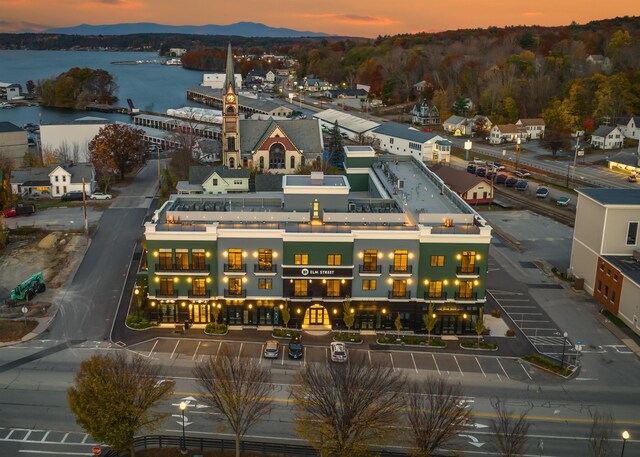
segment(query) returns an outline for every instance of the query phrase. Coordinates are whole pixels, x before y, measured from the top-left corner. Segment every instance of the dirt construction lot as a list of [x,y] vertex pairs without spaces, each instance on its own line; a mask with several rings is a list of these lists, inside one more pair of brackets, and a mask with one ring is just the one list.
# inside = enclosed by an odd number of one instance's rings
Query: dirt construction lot
[[38,300],[46,300],[50,290],[62,287],[77,264],[83,257],[87,244],[86,238],[80,234],[59,232],[36,232],[25,236],[10,237],[10,245],[0,253],[0,304],[9,298],[12,289],[35,273],[43,272],[47,292],[38,295]]

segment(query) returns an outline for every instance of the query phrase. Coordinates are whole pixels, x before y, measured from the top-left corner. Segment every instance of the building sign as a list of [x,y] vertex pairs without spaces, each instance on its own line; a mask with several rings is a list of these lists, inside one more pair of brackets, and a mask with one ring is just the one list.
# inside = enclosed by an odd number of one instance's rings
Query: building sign
[[310,279],[317,278],[321,278],[352,279],[353,273],[352,267],[323,267],[302,266],[298,267],[283,267],[283,273],[282,275],[283,279],[297,279],[306,278]]

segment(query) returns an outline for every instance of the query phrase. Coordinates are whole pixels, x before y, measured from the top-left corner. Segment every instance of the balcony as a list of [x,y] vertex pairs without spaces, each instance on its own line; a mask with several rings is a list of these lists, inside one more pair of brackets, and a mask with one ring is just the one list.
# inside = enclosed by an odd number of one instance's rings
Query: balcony
[[345,299],[345,295],[341,293],[340,295],[327,295],[323,294],[322,297],[323,300],[330,301],[342,301]]
[[479,267],[470,268],[468,267],[463,267],[459,266],[457,267],[456,268],[456,276],[460,278],[475,278],[479,277],[480,273]]
[[392,275],[405,275],[407,276],[412,274],[412,265],[400,266],[390,265],[389,268],[389,273]]
[[157,291],[156,294],[156,298],[163,299],[168,299],[177,298],[178,294],[176,290],[170,292],[168,291]]
[[254,273],[257,274],[273,274],[277,273],[277,265],[273,264],[269,267],[261,266],[255,263],[254,268]]
[[201,293],[196,293],[192,291],[188,291],[188,298],[193,299],[201,299],[210,298],[211,296],[211,291],[208,289]]
[[237,291],[239,290],[234,290],[224,289],[224,297],[227,298],[246,298],[246,290],[244,289]]
[[191,264],[186,268],[181,267],[183,266],[178,267],[178,265],[174,264],[162,266],[159,264],[155,264],[155,274],[162,274],[164,273],[169,274],[179,274],[183,275],[202,274],[209,274],[210,270],[210,264],[196,265]]
[[428,291],[424,291],[424,299],[428,301],[445,301],[447,298],[447,292],[443,292],[439,295],[435,296],[431,296]]
[[411,291],[408,290],[403,293],[401,292],[388,291],[388,298],[391,300],[410,299],[411,297]]
[[296,295],[296,292],[292,291],[289,296],[293,299],[308,299],[312,298],[312,295],[310,291],[307,291],[307,292],[303,294],[301,293],[297,293]]
[[230,265],[226,263],[224,265],[224,273],[227,274],[232,274],[230,275],[236,274],[245,275],[246,273],[246,265],[247,264],[243,263],[239,265]]
[[380,275],[382,271],[382,269],[381,265],[378,265],[374,267],[366,266],[361,264],[360,266],[359,264],[359,272],[361,275],[365,275],[369,274],[374,275]]
[[458,301],[476,301],[477,299],[477,292],[474,292],[470,294],[461,295],[458,291],[455,294],[455,300]]

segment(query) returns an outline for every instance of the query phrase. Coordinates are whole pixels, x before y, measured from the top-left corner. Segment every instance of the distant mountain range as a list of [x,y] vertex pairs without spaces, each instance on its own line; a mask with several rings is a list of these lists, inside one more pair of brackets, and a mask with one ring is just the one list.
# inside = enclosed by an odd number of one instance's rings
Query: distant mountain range
[[150,23],[126,23],[99,25],[82,24],[77,26],[46,29],[44,33],[52,33],[74,35],[115,35],[148,34],[156,33],[161,34],[219,35],[251,37],[273,37],[282,38],[330,36],[325,33],[306,31],[301,31],[285,28],[274,28],[261,23],[247,22],[241,22],[225,25],[210,24],[201,26],[193,26],[189,25],[179,26]]

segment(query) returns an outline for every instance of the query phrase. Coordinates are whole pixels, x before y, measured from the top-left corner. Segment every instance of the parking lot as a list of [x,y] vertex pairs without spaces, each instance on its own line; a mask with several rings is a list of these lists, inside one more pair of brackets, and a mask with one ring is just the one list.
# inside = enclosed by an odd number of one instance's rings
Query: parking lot
[[[418,349],[403,348],[397,350],[389,349],[385,346],[357,346],[353,345],[348,347],[349,357],[361,356],[370,363],[378,363],[396,370],[401,370],[411,375],[426,375],[431,373],[458,379],[473,378],[503,382],[511,380],[528,382],[547,375],[534,369],[514,358],[493,356],[479,353],[459,354],[427,352]],[[157,338],[130,346],[129,349],[145,357],[161,360],[178,360],[197,363],[211,356],[216,358],[225,351],[236,357],[248,357],[259,359],[260,363],[277,368],[297,369],[308,363],[330,363],[329,347],[305,344],[303,360],[290,360],[287,355],[287,341],[282,341],[278,359],[267,359],[263,357],[264,343],[256,342],[219,341],[188,339]],[[449,341],[449,345],[457,345],[457,341]]]

